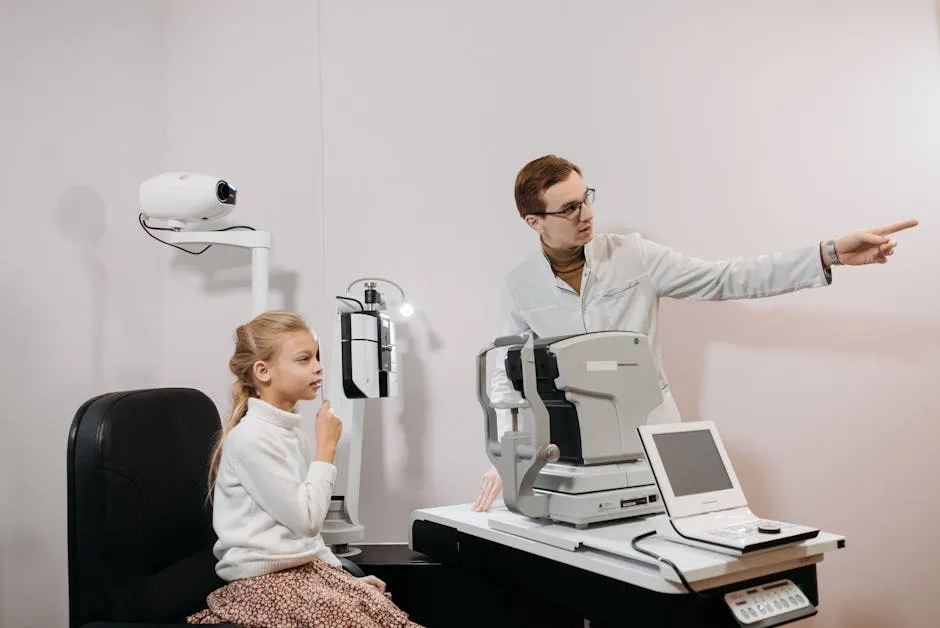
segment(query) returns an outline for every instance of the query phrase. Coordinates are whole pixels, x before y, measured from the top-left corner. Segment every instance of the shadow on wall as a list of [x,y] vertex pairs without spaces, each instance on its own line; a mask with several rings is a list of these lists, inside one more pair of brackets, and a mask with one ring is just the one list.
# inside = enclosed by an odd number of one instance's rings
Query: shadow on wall
[[[436,351],[443,347],[439,336],[431,328],[425,316],[419,310],[411,321],[396,324],[397,344],[399,351],[399,387],[400,408],[396,416],[388,408],[389,400],[367,400],[363,432],[363,457],[361,484],[363,490],[360,506],[361,520],[365,528],[365,539],[370,542],[393,542],[407,537],[408,527],[412,511],[425,505],[418,502],[427,472],[426,432],[430,418],[428,414],[430,403],[421,355],[424,351]],[[394,430],[403,435],[404,449],[401,467],[386,471],[385,444],[395,439],[385,436]],[[393,486],[391,480],[397,480],[397,486]]]
[[88,275],[91,288],[91,346],[90,365],[92,390],[99,391],[103,387],[104,370],[106,314],[109,292],[108,271],[99,258],[99,245],[106,232],[107,212],[104,201],[96,191],[87,186],[75,186],[65,190],[59,198],[55,212],[56,222],[65,237],[77,245],[81,263]]
[[[179,252],[172,262],[173,269],[191,271],[204,275],[204,289],[207,294],[223,294],[241,291],[245,293],[246,304],[245,311],[250,311],[251,285],[251,253],[249,249],[220,245],[214,245],[203,253],[195,254]],[[269,293],[280,293],[282,300],[277,309],[296,311],[299,279],[297,271],[269,268]],[[201,251],[205,245],[186,245],[190,251]],[[153,234],[160,238],[160,231]],[[274,301],[269,298],[269,305]]]
[[[664,300],[660,318],[664,366],[682,416],[688,421],[701,417],[703,388],[705,377],[708,345],[720,343],[760,350],[788,349],[808,354],[825,354],[875,356],[882,360],[909,363],[922,359],[940,344],[940,325],[887,317],[817,313],[784,309],[755,309],[736,302],[696,302]],[[748,478],[748,484],[755,487],[755,495],[771,495],[773,490],[765,482],[767,472],[748,450],[729,444],[728,448],[739,476]]]
[[940,344],[940,325],[920,323],[914,320],[862,315],[841,315],[834,317],[827,314],[780,309],[755,309],[736,302],[682,302],[673,300],[661,309],[663,357],[682,416],[693,418],[700,414],[707,346],[713,343],[725,343],[756,349],[790,349],[808,353],[877,356],[886,360],[910,362],[923,358]]

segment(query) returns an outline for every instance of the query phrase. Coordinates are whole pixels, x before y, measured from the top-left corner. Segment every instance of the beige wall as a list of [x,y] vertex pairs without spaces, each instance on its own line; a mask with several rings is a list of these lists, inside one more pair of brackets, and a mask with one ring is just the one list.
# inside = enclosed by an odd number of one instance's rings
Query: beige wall
[[383,252],[385,273],[403,283],[425,315],[409,338],[416,356],[403,376],[412,382],[403,399],[375,408],[365,446],[363,518],[371,539],[403,540],[412,508],[474,500],[486,463],[481,442],[482,415],[474,397],[473,354],[496,334],[497,286],[503,272],[538,244],[514,212],[511,183],[518,168],[537,155],[553,151],[578,162],[597,192],[597,220],[601,229],[636,230],[691,254],[709,258],[765,253],[912,216],[922,219],[920,230],[902,235],[899,252],[886,267],[836,270],[832,287],[754,303],[664,303],[665,363],[684,416],[717,421],[755,506],[768,515],[807,521],[847,535],[849,545],[821,567],[822,614],[808,626],[924,628],[935,623],[928,574],[940,545],[922,526],[940,516],[940,500],[929,482],[940,470],[933,453],[940,433],[934,377],[940,362],[940,263],[932,231],[938,217],[940,154],[940,60],[935,9],[930,1],[726,2],[623,2],[325,3],[321,7],[328,286],[375,265]]
[[4,218],[1,321],[12,332],[2,389],[8,406],[0,446],[0,626],[61,626],[67,613],[64,457],[67,427],[80,401],[100,391],[151,385],[188,385],[204,390],[226,410],[232,330],[249,314],[247,255],[217,247],[196,258],[156,245],[135,224],[137,183],[158,171],[186,168],[227,177],[239,187],[239,208],[230,220],[273,231],[271,306],[297,308],[328,338],[332,299],[352,278],[379,272],[402,283],[421,315],[401,331],[403,396],[367,407],[362,515],[370,541],[403,541],[412,508],[473,500],[484,467],[481,414],[473,392],[473,355],[496,334],[497,281],[537,243],[514,213],[510,186],[517,168],[534,156],[552,151],[578,161],[598,193],[599,228],[638,231],[692,254],[711,258],[767,252],[910,216],[922,219],[887,267],[837,269],[832,287],[753,303],[665,303],[666,366],[685,417],[717,420],[750,497],[766,515],[793,518],[848,535],[848,546],[821,566],[822,614],[807,626],[922,627],[934,624],[929,574],[940,546],[926,530],[940,515],[933,479],[938,404],[932,375],[940,364],[940,265],[932,229],[938,215],[940,52],[935,6],[929,0],[661,3],[418,2],[138,3],[100,1],[91,3],[7,3],[0,10],[0,156],[0,205]]

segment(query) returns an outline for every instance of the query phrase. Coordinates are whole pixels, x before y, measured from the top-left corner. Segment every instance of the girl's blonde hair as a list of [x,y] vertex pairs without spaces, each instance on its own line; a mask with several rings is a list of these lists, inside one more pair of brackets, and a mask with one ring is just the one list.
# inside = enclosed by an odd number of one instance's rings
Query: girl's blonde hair
[[208,485],[209,499],[211,503],[218,473],[224,439],[247,413],[249,397],[259,397],[258,387],[253,375],[254,364],[259,361],[269,361],[274,357],[281,345],[286,334],[301,331],[310,331],[304,320],[298,314],[287,311],[269,311],[259,315],[249,322],[238,327],[235,333],[235,351],[229,361],[229,369],[236,378],[232,390],[232,407],[227,419],[223,425],[210,459]]

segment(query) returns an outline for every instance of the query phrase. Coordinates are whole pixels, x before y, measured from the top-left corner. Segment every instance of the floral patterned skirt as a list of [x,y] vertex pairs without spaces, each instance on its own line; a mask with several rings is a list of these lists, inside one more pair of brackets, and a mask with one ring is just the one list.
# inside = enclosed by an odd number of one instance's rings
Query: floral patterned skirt
[[208,624],[231,623],[250,628],[303,628],[312,627],[386,628],[390,627],[421,628],[391,601],[391,596],[364,582],[342,569],[318,559],[299,567],[231,582],[211,593],[207,598],[207,608],[186,618],[189,624]]

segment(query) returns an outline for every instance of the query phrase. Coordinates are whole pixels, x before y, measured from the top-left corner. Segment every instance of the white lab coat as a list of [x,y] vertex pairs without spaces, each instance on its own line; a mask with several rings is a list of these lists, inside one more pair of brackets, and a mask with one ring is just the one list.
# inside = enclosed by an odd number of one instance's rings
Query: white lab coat
[[[659,299],[663,297],[703,300],[724,300],[766,297],[831,284],[831,271],[823,267],[818,243],[771,255],[720,261],[707,261],[688,256],[635,234],[597,234],[585,247],[585,259],[580,295],[555,276],[543,251],[539,250],[506,275],[501,294],[501,336],[534,332],[539,338],[597,331],[624,330],[646,334],[660,375],[664,399],[664,411],[658,421],[680,421],[680,417],[663,370],[658,332]],[[498,364],[492,369],[490,398],[496,407],[518,404],[522,399],[506,377],[501,352],[494,351]],[[508,410],[498,410],[498,438],[511,427],[511,416]]]

